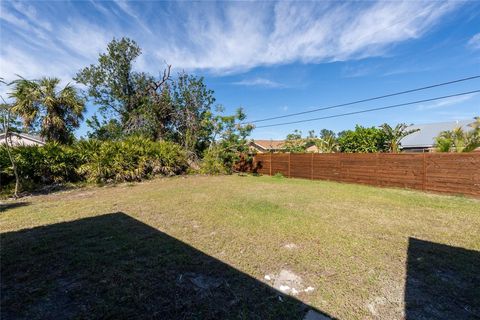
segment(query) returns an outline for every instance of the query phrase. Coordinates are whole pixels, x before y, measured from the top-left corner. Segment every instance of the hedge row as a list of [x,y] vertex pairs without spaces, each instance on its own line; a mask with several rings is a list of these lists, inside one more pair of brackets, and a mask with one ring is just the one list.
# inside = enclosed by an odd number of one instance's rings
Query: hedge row
[[[17,165],[22,184],[25,189],[55,183],[75,182],[84,181],[100,183],[132,181],[139,181],[157,175],[173,175],[183,173],[188,167],[185,153],[179,145],[171,142],[155,142],[139,137],[133,137],[120,141],[81,140],[69,146],[62,145],[55,143],[49,143],[42,147],[34,146],[20,146],[12,149],[12,153]],[[3,144],[0,148],[0,186],[4,187],[13,183],[15,179],[13,169],[6,149]]]

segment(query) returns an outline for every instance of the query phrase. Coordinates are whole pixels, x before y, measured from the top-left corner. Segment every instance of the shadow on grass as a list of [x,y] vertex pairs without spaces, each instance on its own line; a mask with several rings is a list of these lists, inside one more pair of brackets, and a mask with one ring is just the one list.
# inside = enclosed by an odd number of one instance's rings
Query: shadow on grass
[[405,318],[411,320],[434,319],[454,319],[458,320],[465,319],[480,319],[480,252],[421,240],[414,238],[409,238],[407,265],[407,277],[405,289]]
[[292,297],[284,296],[269,286],[222,262],[123,213],[114,213],[101,216],[14,232],[4,233],[1,238],[1,267],[2,271],[1,296],[2,319],[84,319],[88,318],[137,319],[301,319],[311,307]]
[[7,203],[0,203],[0,213],[5,212],[8,210],[20,207],[28,206],[31,203],[27,202],[9,202]]

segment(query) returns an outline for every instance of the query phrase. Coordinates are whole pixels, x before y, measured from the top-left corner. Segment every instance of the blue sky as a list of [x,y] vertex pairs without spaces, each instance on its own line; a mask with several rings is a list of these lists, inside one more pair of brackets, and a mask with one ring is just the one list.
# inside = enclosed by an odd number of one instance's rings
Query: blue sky
[[[156,74],[163,69],[165,61],[173,65],[174,73],[182,70],[204,76],[209,87],[215,91],[217,100],[229,113],[242,105],[251,120],[297,112],[480,74],[480,2],[440,1],[284,2],[175,2],[39,1],[31,2],[0,1],[0,75],[10,81],[16,73],[28,78],[57,75],[67,84],[79,69],[96,61],[98,55],[113,37],[127,36],[137,41],[144,51],[136,65],[137,69]],[[370,126],[385,123],[423,123],[467,119],[480,114],[480,93],[406,107],[299,124],[255,129],[253,138],[278,139],[297,128],[305,132],[326,128],[338,131],[351,128],[356,124]],[[403,96],[264,123],[272,124],[289,120],[300,120],[480,89],[480,79]],[[88,104],[87,118],[95,112],[96,107]],[[83,124],[76,134],[83,135],[87,131]]]

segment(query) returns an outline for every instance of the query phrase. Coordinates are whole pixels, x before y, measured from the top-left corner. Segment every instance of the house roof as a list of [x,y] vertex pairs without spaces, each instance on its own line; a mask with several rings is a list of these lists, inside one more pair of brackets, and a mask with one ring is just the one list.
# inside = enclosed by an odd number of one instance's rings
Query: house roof
[[407,136],[401,140],[402,148],[420,148],[424,147],[429,148],[434,146],[435,142],[435,138],[443,131],[452,130],[458,127],[462,127],[463,130],[468,131],[473,129],[467,125],[473,122],[472,120],[464,120],[460,121],[455,121],[435,123],[412,125],[407,129],[419,129],[421,130]]
[[[34,135],[25,133],[11,132],[9,134],[15,135],[22,138],[23,139],[27,139],[41,144],[45,144],[45,140],[41,137],[38,135]],[[5,134],[4,132],[0,132],[0,140],[3,139],[4,139]]]
[[284,147],[285,141],[283,140],[255,140],[251,142],[266,150],[276,150],[281,149]]

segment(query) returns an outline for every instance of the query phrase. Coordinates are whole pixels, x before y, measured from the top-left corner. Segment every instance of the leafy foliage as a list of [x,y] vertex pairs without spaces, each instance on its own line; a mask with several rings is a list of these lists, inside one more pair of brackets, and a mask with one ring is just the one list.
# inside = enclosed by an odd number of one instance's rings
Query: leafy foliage
[[133,110],[141,99],[142,90],[145,89],[146,77],[144,73],[133,72],[133,64],[136,58],[141,54],[141,50],[135,41],[127,38],[122,38],[118,40],[114,39],[108,44],[106,53],[100,54],[97,65],[91,65],[78,72],[74,80],[86,86],[87,88],[88,97],[99,107],[102,114],[109,114],[113,112],[116,116],[120,116],[122,122],[128,121],[128,113]]
[[469,125],[472,129],[467,131],[463,130],[460,126],[450,131],[443,131],[436,139],[436,145],[437,151],[442,152],[470,152],[480,147],[480,117],[476,117],[474,122]]
[[[55,183],[72,182],[78,181],[78,176],[75,169],[78,165],[78,159],[72,151],[71,147],[62,145],[56,142],[50,142],[43,147],[33,146],[18,146],[11,149],[22,181],[22,185],[27,188],[31,186]],[[12,166],[9,164],[3,168],[4,179],[2,183],[6,184],[14,179],[12,170]],[[5,159],[7,149],[3,145],[0,151],[0,159]]]
[[247,162],[251,159],[245,159],[248,152],[247,136],[249,136],[253,126],[248,124],[241,124],[247,117],[240,107],[234,115],[228,116],[219,115],[215,116],[212,122],[213,140],[208,149],[205,151],[201,168],[201,173],[216,174],[224,174],[231,173],[234,168],[236,163],[241,159]]
[[103,140],[117,137],[120,132],[123,137],[134,134],[148,137],[154,140],[170,140],[182,145],[190,159],[196,161],[213,140],[213,118],[212,107],[215,102],[213,91],[207,88],[203,78],[184,73],[180,73],[175,79],[170,79],[170,65],[165,69],[162,78],[158,79],[146,73],[133,71],[133,65],[135,61],[141,54],[141,50],[135,41],[125,38],[109,42],[106,53],[100,54],[97,64],[82,69],[74,79],[87,87],[87,95],[99,109],[104,120],[100,122],[97,116],[89,120],[89,125],[93,130],[89,136]]
[[374,127],[368,128],[361,126],[357,125],[355,130],[349,130],[345,131],[339,136],[338,141],[340,148],[341,152],[354,153],[367,153],[382,152],[386,150],[385,145],[387,138],[383,130]]
[[[132,137],[127,139],[116,141],[82,140],[70,146],[52,142],[42,147],[36,146],[19,146],[12,149],[23,184],[26,188],[55,183],[86,181],[99,183],[129,181],[138,181],[157,175],[171,175],[185,172],[187,165],[185,154],[180,146],[172,142],[154,142],[148,139],[140,137]],[[3,186],[13,180],[13,174],[5,146],[0,146],[0,153],[1,174]]]
[[339,147],[337,139],[335,132],[327,129],[322,129],[318,137],[316,136],[314,131],[310,131],[307,144],[310,146],[313,145],[317,147],[318,153],[333,153],[339,151]]
[[393,128],[385,122],[384,124],[379,127],[384,131],[385,137],[385,146],[388,152],[396,153],[400,152],[401,144],[401,140],[405,137],[420,130],[421,129],[413,129],[407,130],[408,126],[407,124],[403,123],[398,124]]
[[298,130],[296,130],[292,133],[288,134],[285,141],[284,148],[286,152],[299,153],[305,152],[305,151],[307,147],[307,142],[306,140],[302,138],[302,132]]
[[132,137],[125,140],[100,142],[93,140],[81,142],[77,145],[78,154],[81,156],[82,163],[77,170],[87,181],[101,183],[110,182],[137,181],[157,175],[169,175],[178,174],[184,172],[187,166],[185,155],[181,147],[171,142],[154,142],[148,139],[140,137]]

